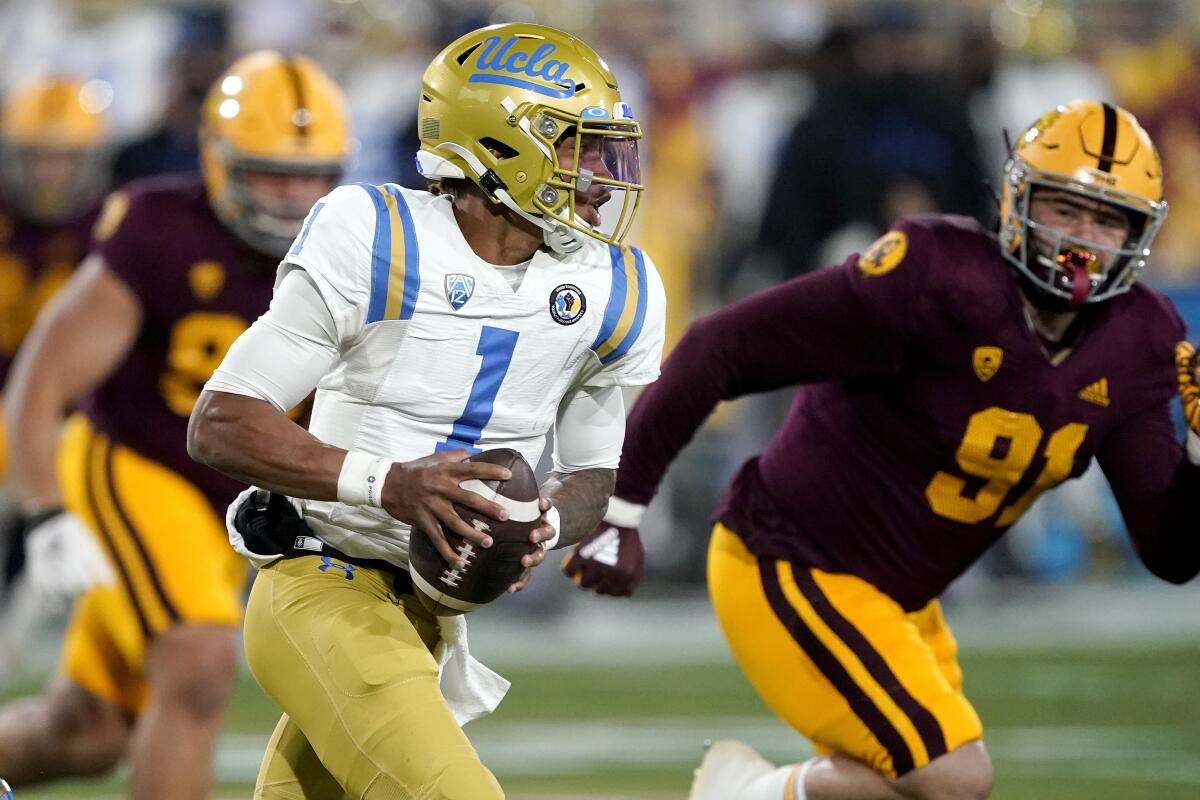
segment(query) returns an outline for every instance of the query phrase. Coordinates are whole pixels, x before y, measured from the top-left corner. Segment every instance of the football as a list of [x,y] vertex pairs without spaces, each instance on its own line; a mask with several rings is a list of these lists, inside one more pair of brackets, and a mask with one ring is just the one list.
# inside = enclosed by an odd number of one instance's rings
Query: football
[[468,523],[492,535],[493,545],[489,548],[482,548],[447,530],[447,541],[466,563],[462,569],[455,569],[442,557],[428,537],[415,530],[410,538],[409,565],[415,595],[428,610],[439,616],[458,615],[477,609],[499,597],[524,571],[520,558],[535,551],[538,545],[529,542],[529,535],[542,518],[538,508],[539,490],[532,468],[520,453],[507,447],[480,452],[468,460],[494,463],[508,468],[513,475],[506,481],[469,481],[460,485],[508,508],[509,520],[500,522],[455,503],[455,511]]

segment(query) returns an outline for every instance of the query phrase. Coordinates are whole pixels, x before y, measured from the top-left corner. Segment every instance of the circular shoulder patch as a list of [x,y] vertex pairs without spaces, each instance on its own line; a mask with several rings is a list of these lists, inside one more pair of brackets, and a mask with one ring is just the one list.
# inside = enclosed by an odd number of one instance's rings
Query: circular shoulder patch
[[586,309],[586,300],[582,292],[577,286],[570,284],[563,284],[558,286],[551,292],[549,300],[549,307],[551,315],[556,322],[563,325],[572,325],[581,319]]
[[857,263],[859,268],[865,275],[873,277],[884,275],[894,269],[904,259],[907,249],[907,237],[903,232],[894,230],[889,232],[875,242],[862,254]]

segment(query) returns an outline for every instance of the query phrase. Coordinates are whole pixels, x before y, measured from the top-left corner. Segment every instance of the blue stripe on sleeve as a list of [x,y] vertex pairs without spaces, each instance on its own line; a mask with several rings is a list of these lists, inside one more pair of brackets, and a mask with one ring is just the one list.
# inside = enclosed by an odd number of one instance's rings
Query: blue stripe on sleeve
[[399,319],[408,320],[413,316],[420,288],[419,253],[415,227],[410,211],[399,187],[393,184],[387,184],[386,188],[396,201],[397,210],[402,223],[404,242],[405,263],[404,294]]
[[374,186],[364,183],[357,184],[366,191],[373,201],[376,212],[375,234],[372,249],[371,288],[366,323],[380,322],[384,317],[387,299],[388,283],[390,272],[391,233],[386,204],[382,193]]
[[612,287],[599,332],[591,346],[593,350],[599,348],[613,333],[620,319],[626,299],[627,291],[623,256],[619,246],[609,245],[612,270]]
[[311,210],[305,222],[302,230],[297,241],[288,255],[293,256],[299,255],[311,230],[312,225],[320,212],[326,204],[322,201],[317,203]]
[[606,356],[600,359],[602,363],[607,364],[628,352],[636,341],[642,329],[645,319],[648,302],[647,275],[642,251],[635,247],[630,247],[634,255],[637,276],[638,298],[634,321],[623,341],[611,352]]

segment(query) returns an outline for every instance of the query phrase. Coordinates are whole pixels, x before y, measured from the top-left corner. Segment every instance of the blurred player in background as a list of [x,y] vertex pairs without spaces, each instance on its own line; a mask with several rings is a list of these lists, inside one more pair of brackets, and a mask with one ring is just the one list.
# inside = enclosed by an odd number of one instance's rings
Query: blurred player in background
[[[107,127],[102,98],[87,90],[83,81],[62,77],[38,78],[11,95],[0,112],[0,387],[5,383],[13,358],[39,310],[66,281],[86,253],[90,234],[108,181]],[[0,422],[0,476],[4,475],[4,427]]]
[[[551,429],[555,431],[554,472],[542,489],[544,522],[531,533],[533,543],[575,542],[599,522],[611,491],[624,436],[623,386],[645,385],[658,375],[666,307],[660,280],[648,256],[619,242],[633,220],[641,190],[637,146],[641,131],[604,61],[578,38],[540,25],[510,24],[475,30],[450,44],[425,71],[419,113],[421,173],[438,186],[436,195],[388,184],[343,186],[316,205],[284,263],[272,307],[232,348],[193,412],[189,446],[196,458],[271,491],[293,497],[311,533],[292,537],[277,523],[230,527],[234,546],[261,565],[246,609],[246,655],[258,683],[285,711],[266,752],[256,798],[410,797],[431,800],[492,800],[504,794],[458,725],[493,710],[508,684],[468,657],[460,617],[433,617],[415,598],[407,569],[410,535],[428,535],[448,562],[463,566],[470,552],[450,549],[444,529],[486,548],[492,541],[452,510],[455,501],[498,519],[504,510],[459,483],[509,476],[497,465],[464,461],[469,452],[511,446],[536,465]],[[310,434],[281,413],[318,386]],[[265,510],[297,511],[277,497]],[[544,549],[522,560],[528,569],[542,561]],[[253,511],[255,489],[235,514]]]
[[[787,420],[763,453],[745,464],[718,505],[708,564],[709,589],[718,619],[744,672],[773,711],[814,743],[818,758],[777,769],[744,745],[728,739],[711,746],[697,773],[690,800],[795,800],[987,797],[993,775],[977,714],[964,695],[955,642],[936,599],[1047,489],[1082,473],[1095,457],[1113,488],[1138,556],[1156,577],[1183,584],[1200,571],[1200,540],[1195,531],[1194,499],[1200,486],[1200,397],[1183,323],[1168,299],[1135,281],[1166,211],[1158,153],[1132,115],[1105,102],[1075,101],[1048,112],[1018,138],[1005,170],[998,236],[968,218],[935,214],[904,219],[867,251],[842,265],[785,283],[695,323],[631,414],[627,449],[605,524],[587,538],[566,568],[618,595],[632,592],[641,566],[636,527],[666,468],[720,400],[799,383]],[[1170,403],[1178,387],[1191,429],[1185,454],[1173,428]]]
[[[207,798],[213,745],[235,675],[235,635],[245,566],[226,546],[222,515],[239,484],[192,462],[186,454],[186,422],[202,387],[232,342],[269,305],[276,267],[313,203],[337,184],[350,148],[346,108],[339,88],[310,60],[261,51],[238,60],[209,92],[201,125],[202,174],[135,182],[109,197],[96,228],[93,250],[57,300],[40,316],[14,367],[8,407],[12,487],[26,517],[27,575],[34,590],[49,599],[84,593],[75,604],[56,677],[43,696],[0,709],[0,771],[17,787],[58,777],[103,772],[127,754],[131,762],[130,791],[133,798]],[[64,416],[81,403],[83,411],[70,419],[58,448]]]

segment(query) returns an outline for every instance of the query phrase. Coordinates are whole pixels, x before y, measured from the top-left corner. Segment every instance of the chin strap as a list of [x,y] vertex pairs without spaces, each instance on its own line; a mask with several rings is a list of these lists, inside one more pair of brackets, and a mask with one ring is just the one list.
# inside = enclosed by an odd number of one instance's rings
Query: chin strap
[[[461,157],[475,174],[481,187],[514,213],[542,229],[545,244],[558,254],[567,255],[574,253],[581,249],[583,244],[578,233],[564,223],[551,221],[542,216],[532,214],[521,208],[512,198],[505,185],[493,171],[489,169],[467,149],[454,142],[444,142],[437,147],[444,148]],[[421,173],[426,177],[467,177],[456,169],[457,175],[439,174],[440,170],[429,164],[430,171]],[[424,168],[426,164],[418,157],[418,165]]]

